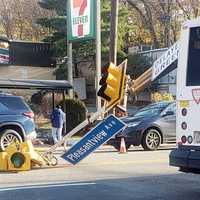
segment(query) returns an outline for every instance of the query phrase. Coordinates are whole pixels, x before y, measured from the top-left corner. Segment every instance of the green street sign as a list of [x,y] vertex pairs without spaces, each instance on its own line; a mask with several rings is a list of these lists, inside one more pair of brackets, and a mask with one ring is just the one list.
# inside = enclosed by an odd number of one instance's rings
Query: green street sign
[[82,40],[95,39],[96,35],[95,28],[96,6],[95,0],[68,0],[67,7],[67,28],[68,40],[72,42],[78,41]]

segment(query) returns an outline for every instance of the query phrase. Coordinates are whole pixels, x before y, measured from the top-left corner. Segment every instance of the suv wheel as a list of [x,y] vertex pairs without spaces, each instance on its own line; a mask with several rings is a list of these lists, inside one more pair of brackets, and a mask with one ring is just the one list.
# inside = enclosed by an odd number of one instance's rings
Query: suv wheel
[[0,149],[1,151],[5,151],[5,150],[11,143],[16,142],[21,142],[19,143],[23,142],[22,137],[14,130],[10,129],[6,129],[6,131],[5,129],[0,137]]
[[161,137],[159,131],[158,131],[155,129],[149,129],[144,135],[142,139],[142,147],[146,150],[151,150],[151,151],[155,150],[160,146],[161,142]]

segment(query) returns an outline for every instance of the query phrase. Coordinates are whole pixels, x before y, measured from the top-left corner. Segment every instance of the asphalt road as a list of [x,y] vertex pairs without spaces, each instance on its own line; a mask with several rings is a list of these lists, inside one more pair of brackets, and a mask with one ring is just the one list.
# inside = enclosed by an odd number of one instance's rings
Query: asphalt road
[[[199,175],[191,174],[186,174],[178,172],[177,168],[169,167],[168,162],[168,157],[170,150],[163,148],[161,150],[153,152],[147,152],[140,149],[134,149],[126,154],[120,154],[111,148],[104,147],[88,157],[77,165],[73,166],[60,159],[59,162],[59,166],[52,168],[45,167],[41,169],[35,169],[29,172],[13,173],[0,173],[0,200],[64,200],[68,199],[73,200],[123,200],[131,200],[135,199],[144,200],[185,200],[190,199],[195,200],[199,200],[200,196],[199,184],[200,182]],[[59,150],[56,155],[59,157],[63,150]]]

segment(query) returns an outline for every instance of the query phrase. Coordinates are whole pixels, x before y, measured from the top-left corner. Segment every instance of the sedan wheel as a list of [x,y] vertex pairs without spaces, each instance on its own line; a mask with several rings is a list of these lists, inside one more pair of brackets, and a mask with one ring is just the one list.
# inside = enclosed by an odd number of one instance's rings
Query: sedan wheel
[[0,137],[0,149],[1,151],[5,151],[5,150],[11,143],[18,142],[20,143],[23,142],[22,138],[21,137],[16,131],[9,129],[7,129],[7,131],[6,129]]
[[157,130],[153,129],[149,129],[151,130],[148,130],[146,134],[144,136],[142,140],[142,147],[146,150],[155,150],[160,146],[161,142],[161,138],[160,134]]

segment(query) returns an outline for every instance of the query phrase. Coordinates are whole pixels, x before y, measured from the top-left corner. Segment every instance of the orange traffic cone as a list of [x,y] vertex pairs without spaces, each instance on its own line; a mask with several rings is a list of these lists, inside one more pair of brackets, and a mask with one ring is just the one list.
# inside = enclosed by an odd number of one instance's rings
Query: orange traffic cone
[[118,153],[127,153],[126,148],[125,141],[123,137],[121,139],[120,148],[120,152]]

